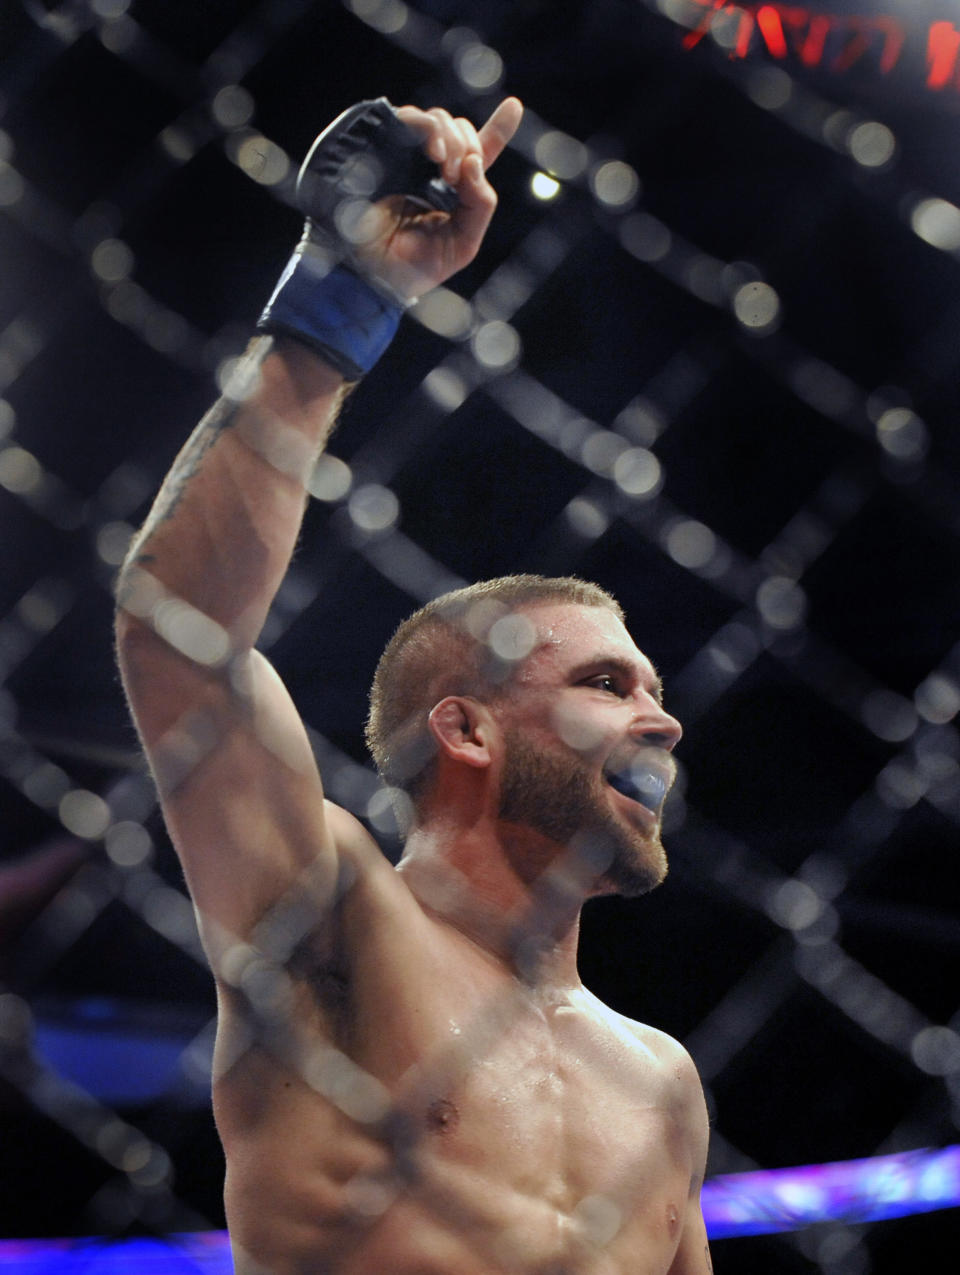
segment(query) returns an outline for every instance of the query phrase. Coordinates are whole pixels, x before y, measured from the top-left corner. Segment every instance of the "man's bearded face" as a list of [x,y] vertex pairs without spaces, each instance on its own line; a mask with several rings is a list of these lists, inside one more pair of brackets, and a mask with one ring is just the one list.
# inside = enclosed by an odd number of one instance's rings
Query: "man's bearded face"
[[565,847],[580,841],[589,855],[605,865],[600,875],[604,885],[629,898],[647,893],[664,879],[668,867],[658,824],[652,829],[628,818],[617,806],[611,788],[598,766],[592,767],[573,749],[559,743],[551,750],[532,746],[519,730],[509,728],[505,734],[505,762],[501,793],[500,816],[503,820],[526,826]]

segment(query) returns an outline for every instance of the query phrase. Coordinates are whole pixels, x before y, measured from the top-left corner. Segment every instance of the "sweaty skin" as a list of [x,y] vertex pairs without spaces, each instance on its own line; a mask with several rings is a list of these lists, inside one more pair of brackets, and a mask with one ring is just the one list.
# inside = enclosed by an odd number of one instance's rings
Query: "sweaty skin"
[[[429,715],[437,768],[396,870],[357,821],[325,799],[305,729],[282,683],[254,644],[297,541],[309,472],[333,425],[344,387],[335,370],[295,342],[261,338],[250,348],[244,393],[224,398],[200,425],[177,459],[121,575],[116,636],[125,685],[182,862],[217,986],[220,1015],[214,1069],[214,1109],[227,1160],[225,1199],[237,1275],[685,1275],[710,1271],[699,1197],[707,1145],[707,1116],[694,1067],[678,1043],[612,1012],[581,986],[576,967],[579,910],[588,896],[650,888],[665,872],[658,813],[611,779],[638,756],[668,786],[679,726],[661,706],[656,674],[612,611],[564,603],[525,608],[538,639],[498,706],[449,695]],[[480,131],[441,112],[403,111],[462,202],[456,213],[408,217],[394,202],[380,209],[382,233],[368,244],[372,266],[395,287],[421,292],[465,265],[477,251],[497,201],[484,173],[518,127],[520,104],[508,98]],[[566,801],[562,836],[555,817],[561,793]]]

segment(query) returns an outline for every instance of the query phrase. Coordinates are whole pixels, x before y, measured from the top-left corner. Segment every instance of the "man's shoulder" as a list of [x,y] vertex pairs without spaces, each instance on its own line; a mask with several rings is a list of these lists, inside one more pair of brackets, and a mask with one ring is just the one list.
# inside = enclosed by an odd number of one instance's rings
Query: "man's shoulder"
[[630,1018],[614,1010],[591,994],[591,999],[597,1013],[623,1038],[629,1039],[639,1053],[644,1054],[666,1078],[671,1079],[679,1085],[699,1093],[701,1088],[696,1067],[688,1051],[680,1042],[663,1030]]

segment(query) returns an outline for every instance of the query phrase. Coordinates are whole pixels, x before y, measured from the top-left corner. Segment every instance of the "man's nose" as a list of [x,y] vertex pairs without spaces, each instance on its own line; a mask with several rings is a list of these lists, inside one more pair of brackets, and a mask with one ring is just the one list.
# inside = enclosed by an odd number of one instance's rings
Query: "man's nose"
[[683,731],[680,722],[659,705],[654,703],[640,708],[633,722],[631,732],[636,739],[648,745],[671,751],[681,739]]

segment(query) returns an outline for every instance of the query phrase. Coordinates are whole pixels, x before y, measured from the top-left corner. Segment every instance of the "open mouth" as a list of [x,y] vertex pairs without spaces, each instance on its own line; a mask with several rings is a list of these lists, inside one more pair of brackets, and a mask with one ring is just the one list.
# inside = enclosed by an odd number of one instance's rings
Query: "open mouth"
[[667,781],[664,776],[641,762],[637,762],[626,768],[605,773],[606,781],[619,792],[657,814],[663,803],[667,789]]

